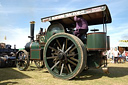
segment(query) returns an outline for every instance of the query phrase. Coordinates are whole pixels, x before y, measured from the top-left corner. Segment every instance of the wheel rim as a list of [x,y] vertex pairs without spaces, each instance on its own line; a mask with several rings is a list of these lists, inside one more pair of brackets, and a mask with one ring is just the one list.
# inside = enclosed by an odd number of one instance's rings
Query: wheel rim
[[78,38],[72,35],[65,33],[59,33],[49,39],[46,44],[44,51],[44,59],[46,67],[50,73],[54,76],[58,78],[66,79],[70,79],[74,77],[80,73],[83,68],[84,57],[83,53],[84,54],[81,46],[83,46],[77,41],[79,41]]
[[16,58],[16,65],[19,70],[26,70],[28,68],[29,64],[28,54],[27,53],[23,51],[19,51]]

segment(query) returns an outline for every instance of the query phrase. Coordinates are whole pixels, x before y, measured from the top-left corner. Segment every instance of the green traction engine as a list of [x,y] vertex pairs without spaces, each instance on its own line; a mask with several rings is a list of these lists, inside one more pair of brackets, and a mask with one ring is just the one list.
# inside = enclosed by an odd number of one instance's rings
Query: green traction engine
[[[38,68],[39,67],[46,67],[50,74],[57,78],[66,79],[71,79],[75,77],[80,74],[83,70],[86,70],[90,68],[99,68],[102,66],[104,72],[108,72],[107,65],[107,59],[105,55],[103,55],[103,52],[110,49],[110,44],[109,36],[107,36],[107,23],[111,23],[111,16],[108,8],[107,5],[102,5],[89,8],[74,11],[61,14],[47,17],[41,19],[42,22],[46,22],[48,21],[51,23],[47,30],[48,31],[43,32],[42,28],[39,34],[36,35],[36,40],[34,40],[34,26],[35,22],[34,21],[30,22],[30,34],[29,39],[30,37],[30,42],[27,43],[24,50],[20,50],[17,54],[16,61],[17,68],[20,70],[25,70],[28,68],[30,61],[34,61]],[[89,26],[103,24],[103,31],[101,32],[97,29],[90,29],[90,31],[87,35],[83,35],[83,38],[80,39],[73,34],[73,28],[75,27],[75,23],[73,19],[74,16],[79,16],[77,15],[82,15],[86,20],[87,21]]]

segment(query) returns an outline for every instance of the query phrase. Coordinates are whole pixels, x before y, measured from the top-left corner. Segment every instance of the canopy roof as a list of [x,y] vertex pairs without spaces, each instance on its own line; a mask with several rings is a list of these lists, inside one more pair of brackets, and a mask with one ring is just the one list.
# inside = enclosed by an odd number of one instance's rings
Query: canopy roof
[[[84,9],[73,11],[69,12],[56,15],[43,18],[41,18],[41,21],[44,22],[50,21],[50,22],[54,21],[58,21],[65,25],[70,25],[75,23],[73,17],[75,16],[82,15],[84,19],[88,22],[88,25],[92,25],[103,24],[104,22],[107,23],[111,23],[112,22],[110,13],[108,8],[107,5],[99,5],[101,6],[97,6]],[[103,18],[104,16],[104,20]]]

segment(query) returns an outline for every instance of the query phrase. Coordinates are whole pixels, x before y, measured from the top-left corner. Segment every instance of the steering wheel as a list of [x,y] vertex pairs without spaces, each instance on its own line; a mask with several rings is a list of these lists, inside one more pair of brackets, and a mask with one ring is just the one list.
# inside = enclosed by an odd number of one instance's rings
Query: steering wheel
[[99,31],[99,29],[92,29],[89,31],[93,31],[96,32],[94,31]]

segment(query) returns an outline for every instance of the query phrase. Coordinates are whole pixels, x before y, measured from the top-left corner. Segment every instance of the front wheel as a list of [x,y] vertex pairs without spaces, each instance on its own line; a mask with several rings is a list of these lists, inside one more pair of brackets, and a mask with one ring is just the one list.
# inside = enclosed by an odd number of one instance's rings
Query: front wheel
[[85,68],[86,64],[86,59],[87,57],[85,47],[81,40],[77,37],[73,35],[65,33],[59,33],[54,35],[49,39],[48,40],[44,48],[44,62],[46,66],[46,67],[51,74],[55,77],[63,79],[71,79],[78,75]]
[[29,61],[28,52],[24,50],[21,51],[20,50],[17,54],[16,59],[16,65],[19,70],[23,71],[27,69],[29,65]]

